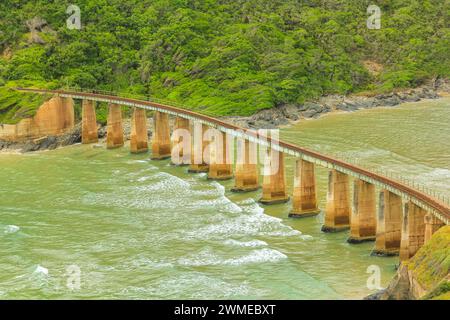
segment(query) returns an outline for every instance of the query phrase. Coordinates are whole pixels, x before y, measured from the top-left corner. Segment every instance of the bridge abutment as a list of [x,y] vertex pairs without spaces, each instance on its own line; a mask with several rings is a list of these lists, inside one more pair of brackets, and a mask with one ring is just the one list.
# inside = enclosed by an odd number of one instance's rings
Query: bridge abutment
[[216,130],[216,138],[212,144],[210,142],[210,163],[209,168],[208,179],[221,180],[228,180],[233,178],[233,167],[231,161],[230,148],[226,133]]
[[405,205],[403,216],[402,229],[401,241],[400,250],[399,257],[400,255],[400,261],[405,261],[414,256],[415,254],[420,248],[424,244],[425,232],[425,217],[427,213],[426,211],[415,204],[409,200]]
[[325,214],[325,222],[321,230],[324,232],[337,232],[347,230],[350,228],[350,221],[351,209],[350,204],[349,181],[349,176],[334,169],[329,172],[328,184],[327,199]]
[[377,223],[376,216],[376,199],[375,186],[372,184],[359,179],[354,179],[354,186],[353,207],[350,222],[351,225],[350,230],[350,236],[347,241],[350,243],[361,243],[367,241],[374,241],[376,238],[376,227]]
[[131,121],[130,147],[130,152],[135,154],[148,152],[148,140],[147,121],[145,109],[138,108],[134,108],[134,109]]
[[167,159],[171,157],[171,141],[170,136],[169,115],[155,110],[154,119],[154,129],[152,143],[152,160],[162,160]]
[[277,151],[273,151],[268,147],[264,170],[263,181],[263,192],[262,197],[260,200],[261,203],[266,205],[273,204],[285,203],[289,201],[289,196],[287,195],[286,188],[285,174],[284,153]]
[[293,208],[288,217],[305,217],[314,216],[320,213],[320,211],[317,205],[316,193],[315,170],[314,164],[305,160],[300,159],[296,161],[296,163],[294,182],[293,199]]
[[122,113],[121,106],[116,104],[109,104],[108,116],[107,121],[107,148],[110,149],[121,147],[124,145],[124,138],[122,120]]
[[255,191],[259,189],[259,178],[257,160],[257,145],[253,142],[243,139],[238,139],[238,157],[235,170],[235,186],[230,190],[233,192],[248,192]]
[[89,100],[83,100],[82,103],[82,143],[85,144],[95,143],[98,142],[98,132],[94,102]]
[[398,255],[400,249],[403,207],[402,201],[401,197],[387,190],[382,190],[379,195],[379,206],[377,218],[377,227],[375,247],[371,255],[390,256]]
[[193,133],[191,155],[191,163],[188,170],[189,173],[202,173],[209,172],[209,164],[205,161],[209,160],[209,156],[206,158],[206,154],[209,147],[209,141],[205,139],[205,134],[208,129],[207,126],[199,122],[194,122],[193,127]]

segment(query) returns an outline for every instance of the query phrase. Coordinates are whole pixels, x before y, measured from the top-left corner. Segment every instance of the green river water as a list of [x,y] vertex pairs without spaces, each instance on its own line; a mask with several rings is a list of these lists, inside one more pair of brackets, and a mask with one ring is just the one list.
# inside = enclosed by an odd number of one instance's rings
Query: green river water
[[[325,234],[320,232],[323,215],[305,219],[288,219],[290,204],[265,207],[258,204],[259,193],[235,194],[229,192],[232,181],[221,183],[206,180],[205,175],[188,175],[185,168],[171,167],[168,161],[149,161],[149,155],[130,155],[127,148],[110,151],[90,146],[77,145],[58,150],[21,155],[0,154],[0,295],[0,299],[29,298],[44,299],[51,298],[194,299],[337,299],[360,298],[374,291],[366,287],[368,266],[375,265],[381,269],[381,285],[386,286],[393,274],[397,258],[370,257],[371,243],[351,245],[346,243],[347,233]],[[393,108],[380,108],[356,112],[329,115],[316,120],[305,121],[281,130],[283,139],[329,154],[338,154],[362,165],[385,170],[412,179],[450,197],[450,98],[403,105]],[[319,206],[324,209],[326,190],[326,170],[317,168]],[[80,289],[66,286],[71,274],[69,267],[75,265],[80,271]],[[287,184],[292,189],[294,160],[287,158]]]

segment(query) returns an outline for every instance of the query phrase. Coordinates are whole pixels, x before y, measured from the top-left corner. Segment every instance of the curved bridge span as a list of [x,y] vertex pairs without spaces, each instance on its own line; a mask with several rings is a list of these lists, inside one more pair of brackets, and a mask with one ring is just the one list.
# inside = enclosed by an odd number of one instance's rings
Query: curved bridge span
[[[326,215],[325,220],[331,221],[328,227],[323,228],[324,231],[339,231],[354,223],[353,219],[359,219],[359,231],[351,229],[351,238],[356,242],[376,239],[372,236],[364,236],[364,228],[371,228],[371,219],[378,222],[376,242],[378,247],[378,234],[382,234],[383,238],[379,253],[394,254],[400,250],[400,242],[407,242],[406,238],[415,238],[414,233],[425,230],[424,241],[441,225],[450,224],[450,205],[424,192],[401,182],[355,165],[293,144],[269,137],[262,136],[254,131],[248,130],[209,116],[189,110],[161,103],[90,92],[63,90],[50,90],[23,88],[17,88],[16,90],[42,94],[51,94],[61,98],[76,99],[93,102],[103,102],[112,105],[117,105],[149,110],[187,120],[191,123],[200,123],[204,126],[214,128],[227,135],[245,140],[277,151],[281,154],[288,154],[298,159],[297,171],[303,171],[298,180],[302,180],[302,184],[299,188],[294,190],[294,201],[298,192],[297,196],[304,205],[308,194],[315,197],[315,192],[308,192],[315,183],[306,183],[312,168],[312,176],[314,180],[314,168],[307,164],[314,164],[330,169]],[[375,186],[381,188],[379,211],[374,218],[363,218],[368,206],[372,206],[371,202],[376,201],[367,194],[372,194]],[[352,210],[346,204],[342,205],[342,199],[347,197],[348,189],[346,185],[348,176],[356,177],[353,205],[353,213],[343,212]],[[411,243],[417,240],[408,239],[410,246],[420,246],[420,243]],[[304,208],[307,214],[316,211],[313,204],[313,208]],[[395,213],[398,209],[399,199],[402,213]],[[415,253],[416,249],[409,251],[408,258]],[[397,214],[401,215],[400,227]],[[347,215],[349,219],[342,218],[342,215]],[[291,216],[301,216],[302,212]],[[420,220],[425,220],[423,227]],[[155,117],[155,123],[159,119]],[[387,221],[391,217],[393,221]]]

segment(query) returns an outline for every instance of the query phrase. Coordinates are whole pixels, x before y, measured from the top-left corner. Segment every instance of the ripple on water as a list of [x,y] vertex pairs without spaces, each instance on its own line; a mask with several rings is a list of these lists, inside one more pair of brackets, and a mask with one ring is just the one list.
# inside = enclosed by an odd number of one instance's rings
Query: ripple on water
[[224,258],[213,252],[209,249],[202,250],[202,251],[194,255],[178,259],[178,264],[185,266],[210,266],[223,265],[238,266],[247,264],[260,263],[264,263],[269,262],[273,263],[277,262],[281,260],[287,259],[287,256],[277,250],[266,248],[261,249],[253,250],[247,254],[238,257],[228,258]]
[[[172,299],[182,296],[192,299],[231,299],[244,297],[254,293],[258,293],[262,294],[262,290],[254,289],[245,281],[236,284],[211,275],[207,275],[200,272],[183,272],[183,273],[161,278],[155,283],[150,286],[145,286],[141,287],[133,286],[128,287],[122,290],[120,294],[122,296],[139,298],[146,297]],[[186,288],[190,290],[187,292]]]

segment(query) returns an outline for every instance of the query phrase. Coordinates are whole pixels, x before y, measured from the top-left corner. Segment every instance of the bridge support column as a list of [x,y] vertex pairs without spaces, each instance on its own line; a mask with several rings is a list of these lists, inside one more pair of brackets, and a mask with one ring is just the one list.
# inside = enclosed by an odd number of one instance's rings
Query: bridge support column
[[359,179],[354,179],[354,185],[353,208],[351,218],[351,225],[350,236],[347,241],[350,243],[361,243],[367,241],[374,241],[376,238],[376,226],[377,222],[376,217],[376,199],[375,186],[372,184]]
[[121,147],[124,145],[124,139],[122,121],[122,113],[121,106],[116,104],[109,104],[109,108],[107,122],[107,148],[110,149]]
[[328,185],[327,200],[325,215],[325,222],[321,230],[324,232],[337,232],[349,229],[351,210],[350,205],[349,182],[349,177],[345,174],[333,169],[329,173]]
[[98,142],[98,131],[97,126],[95,109],[94,102],[87,100],[83,100],[82,105],[82,143],[85,144],[95,143]]
[[143,153],[148,151],[148,140],[147,121],[145,109],[135,108],[133,112],[131,123],[130,148],[131,153]]
[[260,200],[261,203],[266,205],[273,204],[285,203],[289,201],[289,197],[286,191],[285,171],[284,160],[284,153],[277,151],[273,151],[269,148],[267,148],[267,153],[264,170],[263,181],[263,194]]
[[233,192],[246,192],[255,191],[259,189],[259,180],[257,160],[257,145],[253,142],[248,141],[250,140],[239,139],[237,149],[238,147],[238,157],[236,165],[235,178],[235,186],[230,190]]
[[377,227],[375,248],[372,252],[372,255],[387,256],[393,256],[399,254],[401,238],[402,216],[402,201],[401,197],[387,190],[382,190],[379,195],[379,206],[377,218]]
[[317,204],[315,178],[315,171],[314,164],[304,160],[300,159],[296,161],[296,169],[294,181],[293,202],[293,208],[288,217],[305,217],[314,216],[320,213]]
[[404,205],[405,207],[403,217],[401,242],[400,249],[400,261],[405,261],[409,259],[415,255],[415,254],[424,243],[425,233],[425,217],[427,213],[426,211],[410,201]]
[[210,145],[210,164],[209,168],[208,179],[221,180],[228,180],[233,178],[233,169],[231,161],[230,152],[230,147],[227,140],[227,134],[223,132],[218,131],[215,136],[216,137],[214,143]]
[[191,154],[191,162],[190,166],[188,170],[189,173],[200,173],[209,171],[209,164],[206,163],[207,159],[205,149],[206,151],[209,145],[209,141],[205,139],[205,134],[208,129],[206,125],[198,122],[194,122],[193,129],[193,140]]
[[171,154],[170,126],[169,125],[169,116],[168,114],[156,111],[154,115],[154,129],[152,143],[152,160],[162,160],[170,158]]
[[[191,144],[192,142],[190,120],[180,117],[176,117],[174,127],[174,131],[172,137],[172,152],[178,153],[178,158],[180,161],[180,163],[174,163],[174,157],[172,153],[172,164],[180,166],[188,165],[191,158]],[[182,132],[177,132],[180,130],[185,130],[184,134],[185,133],[189,133],[189,143],[186,143],[186,141],[183,141],[184,137],[186,138]],[[181,146],[175,152],[173,146]],[[189,159],[189,161],[184,161],[184,159]]]
[[424,220],[425,224],[425,231],[424,242],[425,244],[440,227],[444,226],[444,223],[437,218],[433,215],[433,214],[429,213],[425,216]]
[[74,100],[71,98],[61,98],[62,103],[61,108],[61,113],[64,120],[63,124],[63,128],[73,128],[75,124],[74,105]]

